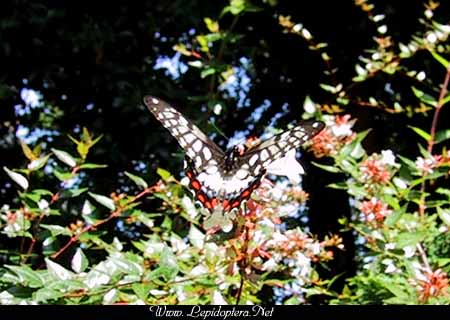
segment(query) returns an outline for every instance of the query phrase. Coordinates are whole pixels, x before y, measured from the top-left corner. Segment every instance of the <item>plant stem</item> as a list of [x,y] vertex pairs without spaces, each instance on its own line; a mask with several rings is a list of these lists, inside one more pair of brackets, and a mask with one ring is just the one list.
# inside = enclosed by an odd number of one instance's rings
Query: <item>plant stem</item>
[[[427,150],[430,154],[432,153],[436,135],[438,119],[439,119],[440,112],[443,106],[443,102],[447,93],[447,89],[450,79],[450,63],[447,68],[446,73],[442,87],[440,91],[434,114],[430,131],[430,138],[428,144]],[[423,179],[421,186],[420,192],[421,196],[419,203],[419,215],[424,217],[426,208],[425,203],[425,180]]]

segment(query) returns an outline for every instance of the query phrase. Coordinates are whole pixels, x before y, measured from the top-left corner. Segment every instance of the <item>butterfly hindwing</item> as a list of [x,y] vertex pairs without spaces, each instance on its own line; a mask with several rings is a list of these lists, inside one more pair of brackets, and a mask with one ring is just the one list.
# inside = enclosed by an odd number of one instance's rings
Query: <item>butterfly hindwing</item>
[[209,166],[218,164],[224,156],[223,151],[196,126],[174,108],[164,101],[151,96],[147,96],[143,99],[145,104],[152,114],[156,117],[178,142],[185,151],[188,158],[192,161],[192,165],[199,171],[206,170]]

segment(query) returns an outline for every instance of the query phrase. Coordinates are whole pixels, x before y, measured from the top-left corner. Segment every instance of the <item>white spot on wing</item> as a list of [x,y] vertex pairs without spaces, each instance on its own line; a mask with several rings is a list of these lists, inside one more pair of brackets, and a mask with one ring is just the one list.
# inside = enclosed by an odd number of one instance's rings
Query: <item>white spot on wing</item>
[[236,172],[236,177],[240,179],[245,179],[248,175],[248,171],[243,169],[241,169]]
[[185,139],[187,143],[191,143],[195,140],[195,136],[191,133],[185,135]]
[[215,174],[218,170],[217,166],[209,166],[206,170],[207,173],[210,174]]
[[281,136],[281,140],[282,140],[286,139],[289,135],[289,131],[284,132]]
[[202,143],[200,140],[197,140],[192,146],[192,149],[193,147],[194,151],[199,152],[201,149],[203,144]]
[[279,149],[277,146],[274,145],[269,147],[269,151],[271,152],[272,156],[276,155],[278,153]]
[[212,155],[210,150],[208,149],[210,148],[204,148],[203,151],[204,156],[205,160],[207,160],[211,159]]
[[184,126],[179,126],[178,130],[179,129],[180,134],[186,134],[184,133],[188,132],[188,128]]
[[269,154],[267,151],[267,149],[266,151],[265,149],[261,151],[261,157],[262,161],[265,161],[267,158],[268,160]]
[[195,152],[191,149],[189,148],[187,151],[187,156],[191,158],[192,159],[194,159],[195,155]]
[[185,119],[181,117],[180,116],[179,121],[178,119],[180,125],[186,126],[188,125],[188,121]]
[[250,158],[249,163],[252,167],[256,162],[258,158],[258,156],[259,155],[255,154]]
[[196,156],[195,161],[195,163],[196,167],[200,167],[202,164],[202,160],[200,156]]

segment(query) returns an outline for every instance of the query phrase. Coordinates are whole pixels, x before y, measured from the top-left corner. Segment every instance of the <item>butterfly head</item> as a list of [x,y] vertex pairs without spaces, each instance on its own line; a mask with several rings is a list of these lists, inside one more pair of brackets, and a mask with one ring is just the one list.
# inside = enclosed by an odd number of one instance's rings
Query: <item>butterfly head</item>
[[235,169],[236,169],[237,161],[238,158],[243,156],[246,150],[246,147],[242,145],[236,145],[227,151],[225,155],[224,163],[224,167],[225,171],[231,171]]

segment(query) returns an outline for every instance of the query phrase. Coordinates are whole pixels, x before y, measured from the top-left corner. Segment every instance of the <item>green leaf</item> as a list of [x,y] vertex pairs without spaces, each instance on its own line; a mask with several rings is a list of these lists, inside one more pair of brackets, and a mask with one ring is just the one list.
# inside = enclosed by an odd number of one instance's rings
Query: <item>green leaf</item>
[[83,272],[88,267],[89,263],[87,258],[83,252],[80,248],[78,248],[75,253],[72,259],[71,263],[71,267],[74,272],[79,273]]
[[346,182],[338,182],[336,183],[332,183],[327,186],[330,188],[340,190],[347,190],[348,188],[348,186]]
[[407,158],[400,155],[399,154],[399,158],[410,168],[408,169],[415,170],[416,170],[416,166],[415,162]]
[[53,173],[57,179],[58,177],[58,179],[63,182],[69,180],[73,178],[75,176],[70,172],[62,172],[59,170],[55,169],[54,168]]
[[334,173],[338,173],[340,172],[339,168],[331,166],[321,164],[314,162],[312,162],[312,164],[326,171]]
[[215,33],[219,31],[219,24],[218,22],[211,19],[207,17],[203,19],[209,31]]
[[450,137],[450,129],[446,129],[437,132],[435,138],[435,143],[437,144],[449,139]]
[[165,181],[169,180],[172,176],[172,174],[168,171],[164,169],[160,168],[157,169],[157,174]]
[[85,164],[79,165],[80,169],[90,169],[105,168],[108,166],[104,164],[103,164],[83,163]]
[[100,204],[104,206],[112,211],[114,211],[116,207],[115,206],[114,201],[108,197],[101,195],[89,192],[88,193],[89,195]]
[[33,161],[37,159],[37,155],[32,151],[24,141],[20,140],[19,140],[23,153],[26,157],[28,159],[31,161]]
[[50,231],[51,235],[54,237],[58,235],[63,235],[72,236],[72,233],[67,229],[63,227],[58,225],[54,225],[40,224],[41,227]]
[[50,156],[50,153],[49,155],[43,156],[30,162],[28,166],[27,167],[29,170],[34,171],[41,169],[47,162]]
[[427,142],[431,140],[431,135],[426,132],[423,130],[419,128],[411,126],[408,125],[409,129],[410,128],[421,137],[427,141]]
[[442,209],[441,207],[437,207],[437,211],[439,216],[444,223],[448,226],[450,226],[450,209]]
[[166,281],[169,281],[174,278],[178,274],[179,270],[179,268],[177,262],[176,257],[170,249],[166,247],[162,252],[160,257],[159,266],[160,266],[159,270]]
[[4,165],[3,169],[13,181],[17,183],[21,188],[25,190],[28,189],[29,185],[28,180],[22,175],[18,173],[14,172],[10,170],[6,167]]
[[148,188],[148,185],[143,178],[140,177],[132,174],[128,172],[125,172],[125,175],[131,179],[136,185],[142,187],[144,189]]
[[216,69],[212,67],[209,67],[201,71],[200,76],[202,79],[205,78],[210,75],[215,74],[217,70]]
[[64,296],[65,294],[64,292],[56,291],[56,290],[44,287],[33,293],[33,300],[37,302],[46,302],[50,300],[56,300]]
[[385,221],[385,224],[390,227],[393,227],[407,210],[407,205],[406,205],[401,208],[397,210],[394,210],[392,214],[388,215]]
[[54,262],[47,258],[45,258],[45,262],[50,275],[55,279],[60,280],[68,280],[72,279],[72,274],[71,272],[60,265]]
[[154,285],[150,283],[133,283],[131,286],[132,289],[136,295],[140,300],[146,301],[147,298],[150,291]]
[[450,100],[450,94],[449,94],[441,101],[441,105],[443,106],[447,104]]
[[76,197],[80,195],[88,190],[88,188],[82,188],[78,189],[68,189],[64,190],[61,194],[61,198],[71,198]]
[[75,167],[76,166],[76,162],[74,158],[68,153],[64,151],[52,148],[51,150],[60,161],[66,164],[71,167]]
[[326,91],[334,94],[338,92],[338,87],[326,84],[324,84],[320,83],[319,85],[322,89]]
[[412,233],[406,232],[398,235],[396,239],[397,247],[402,248],[409,246],[414,246],[420,242],[424,239],[426,235],[422,232],[416,232]]
[[443,57],[433,50],[430,50],[430,52],[435,59],[437,61],[446,69],[447,69],[449,65],[449,61],[448,61]]
[[400,287],[398,286],[388,285],[384,287],[395,295],[398,298],[405,299],[405,301],[406,301],[409,295],[407,291],[404,290]]
[[20,266],[7,266],[9,265],[5,266],[5,267],[14,272],[18,277],[21,284],[32,288],[38,288],[43,286],[44,285],[44,281],[37,270],[36,272],[29,267],[24,265]]
[[412,87],[413,92],[416,97],[421,101],[427,104],[435,107],[437,104],[437,103],[436,99],[432,96],[414,87]]

